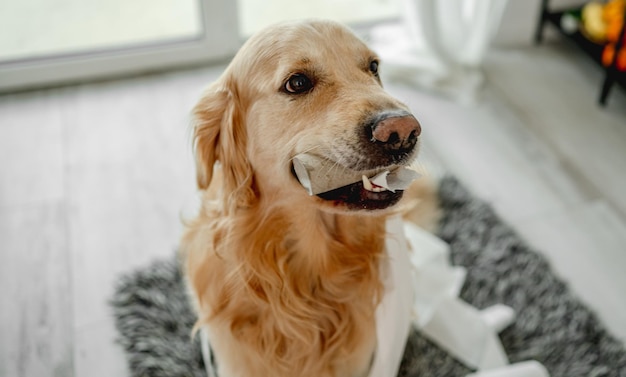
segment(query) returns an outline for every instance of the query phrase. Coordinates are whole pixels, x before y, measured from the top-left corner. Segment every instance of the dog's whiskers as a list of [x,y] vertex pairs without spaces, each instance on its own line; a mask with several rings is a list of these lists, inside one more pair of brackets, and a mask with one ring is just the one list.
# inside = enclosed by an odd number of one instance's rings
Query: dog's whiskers
[[[315,145],[308,148],[303,151],[298,154],[306,154],[320,147],[319,145]],[[294,156],[290,158],[290,161],[294,161],[292,160],[297,156]]]
[[411,165],[414,169],[420,173],[420,174],[427,175],[429,174],[427,168],[422,161],[418,160],[415,161],[411,163]]
[[339,162],[335,161],[332,165],[328,167],[329,176],[332,176],[333,172],[333,170],[341,168],[343,169],[343,166],[340,165]]

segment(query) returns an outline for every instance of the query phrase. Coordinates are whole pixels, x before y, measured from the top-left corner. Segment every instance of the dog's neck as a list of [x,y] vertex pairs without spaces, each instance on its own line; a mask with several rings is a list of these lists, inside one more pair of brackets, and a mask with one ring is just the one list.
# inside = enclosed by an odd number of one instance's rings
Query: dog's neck
[[[337,262],[338,254],[350,255],[355,258],[377,258],[383,252],[386,216],[379,216],[352,214],[343,214],[327,212],[313,206],[293,205],[286,204],[281,206],[269,205],[264,207],[262,202],[258,209],[258,214],[265,214],[257,218],[262,218],[266,220],[260,224],[259,232],[267,234],[269,242],[281,245],[294,261],[299,260],[311,268],[322,268]],[[282,224],[282,228],[276,229],[276,224]]]
[[309,214],[304,211],[293,214],[291,226],[286,235],[287,240],[295,240],[293,252],[298,254],[314,263],[327,263],[327,261],[309,260],[313,258],[327,258],[338,252],[355,253],[365,256],[377,257],[378,253],[382,252],[385,226],[385,219],[381,217],[365,216],[329,213],[313,209]]

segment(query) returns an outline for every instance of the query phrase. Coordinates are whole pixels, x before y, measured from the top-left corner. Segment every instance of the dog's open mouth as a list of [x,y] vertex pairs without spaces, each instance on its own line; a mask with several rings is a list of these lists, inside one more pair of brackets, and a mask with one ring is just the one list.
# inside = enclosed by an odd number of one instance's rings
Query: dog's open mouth
[[400,190],[391,191],[386,189],[371,182],[367,177],[363,176],[362,181],[347,185],[333,190],[318,194],[316,195],[324,200],[332,202],[337,205],[344,205],[351,209],[362,209],[371,210],[384,209],[394,205],[401,199],[404,191]]
[[345,207],[349,209],[363,209],[370,210],[383,209],[394,205],[401,199],[403,192],[419,174],[401,165],[377,168],[363,171],[341,167],[337,163],[322,157],[304,154],[294,156],[292,168],[294,175],[310,195],[314,195],[339,207]]

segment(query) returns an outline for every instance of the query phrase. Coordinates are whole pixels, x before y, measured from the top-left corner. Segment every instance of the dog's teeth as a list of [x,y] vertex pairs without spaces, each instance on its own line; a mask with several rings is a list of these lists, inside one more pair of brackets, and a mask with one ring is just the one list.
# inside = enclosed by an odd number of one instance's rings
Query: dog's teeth
[[378,186],[379,185],[374,185],[367,176],[363,175],[362,174],[362,178],[363,186],[367,191],[379,193],[388,190],[384,187]]
[[364,175],[362,175],[362,180],[364,188],[369,191],[374,191],[374,188],[368,177]]

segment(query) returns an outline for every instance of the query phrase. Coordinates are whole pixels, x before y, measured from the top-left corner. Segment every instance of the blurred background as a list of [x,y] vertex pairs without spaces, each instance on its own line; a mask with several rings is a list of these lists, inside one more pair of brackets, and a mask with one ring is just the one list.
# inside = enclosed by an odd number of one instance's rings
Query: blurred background
[[626,48],[622,48],[624,1],[522,0],[262,0],[0,0],[0,376],[122,376],[128,374],[121,349],[117,344],[108,301],[120,274],[174,254],[182,228],[181,219],[193,214],[197,206],[188,113],[204,88],[217,78],[243,41],[260,28],[283,19],[330,18],[348,24],[382,56],[382,78],[388,91],[409,105],[423,126],[423,151],[419,164],[433,176],[454,174],[477,196],[485,200],[534,247],[549,258],[555,270],[600,317],[612,334],[626,342],[626,107],[625,78]]

